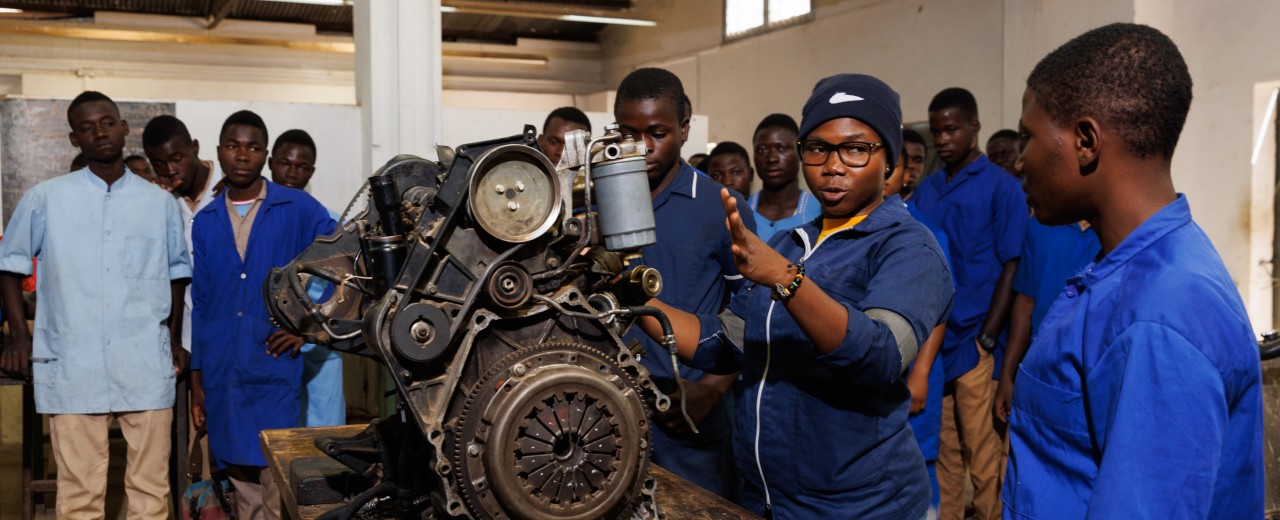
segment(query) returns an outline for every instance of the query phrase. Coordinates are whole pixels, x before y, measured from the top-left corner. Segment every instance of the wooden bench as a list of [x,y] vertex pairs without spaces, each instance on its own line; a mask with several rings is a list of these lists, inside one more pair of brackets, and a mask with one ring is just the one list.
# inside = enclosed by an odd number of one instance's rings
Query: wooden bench
[[[272,473],[279,485],[288,515],[296,520],[312,520],[338,504],[298,506],[296,496],[296,484],[291,481],[290,466],[297,460],[316,457],[329,458],[314,446],[314,439],[321,436],[344,437],[355,435],[364,429],[365,425],[349,425],[335,427],[270,430],[261,432],[261,445]],[[656,465],[650,464],[650,474],[657,483],[656,494],[658,507],[665,518],[686,520],[753,519],[760,518],[726,500],[664,470]]]

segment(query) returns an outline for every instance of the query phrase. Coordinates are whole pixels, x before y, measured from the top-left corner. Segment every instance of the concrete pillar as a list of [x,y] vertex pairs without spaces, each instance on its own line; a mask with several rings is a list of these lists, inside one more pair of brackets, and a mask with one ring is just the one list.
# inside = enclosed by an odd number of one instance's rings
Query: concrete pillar
[[367,149],[365,171],[371,172],[397,154],[412,154],[431,159],[436,159],[435,146],[440,135],[442,116],[441,25],[440,0],[355,0],[354,5],[354,38],[356,45],[356,90],[362,116],[363,146]]

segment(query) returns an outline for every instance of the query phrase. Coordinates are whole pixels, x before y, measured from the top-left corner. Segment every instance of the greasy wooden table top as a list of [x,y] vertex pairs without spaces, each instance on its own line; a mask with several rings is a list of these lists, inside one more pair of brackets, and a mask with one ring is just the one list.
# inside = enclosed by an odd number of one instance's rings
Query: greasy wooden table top
[[[336,427],[269,430],[261,432],[261,443],[271,470],[279,483],[281,493],[291,517],[300,520],[311,520],[334,506],[297,506],[293,486],[288,480],[287,468],[292,461],[299,458],[324,456],[314,445],[314,439],[321,436],[341,437],[355,435],[364,429],[365,425],[349,425]],[[754,519],[758,517],[728,501],[662,469],[651,463],[649,473],[655,480],[658,506],[665,518],[684,520]]]

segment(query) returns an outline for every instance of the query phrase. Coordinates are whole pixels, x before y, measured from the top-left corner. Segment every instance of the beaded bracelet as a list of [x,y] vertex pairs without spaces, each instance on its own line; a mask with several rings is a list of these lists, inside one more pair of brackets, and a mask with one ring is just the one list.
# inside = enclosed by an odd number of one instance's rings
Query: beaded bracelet
[[781,284],[775,284],[775,288],[771,295],[772,299],[776,301],[786,302],[790,299],[801,284],[805,277],[805,270],[803,260],[793,264],[788,264],[787,268],[796,267],[798,271],[789,286],[785,287]]

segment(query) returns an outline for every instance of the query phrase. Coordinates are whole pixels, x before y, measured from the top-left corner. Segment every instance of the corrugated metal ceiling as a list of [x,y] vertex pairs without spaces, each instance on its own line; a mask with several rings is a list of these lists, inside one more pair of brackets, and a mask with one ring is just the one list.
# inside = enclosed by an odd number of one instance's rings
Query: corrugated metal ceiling
[[[230,19],[301,23],[312,24],[321,32],[351,34],[353,7],[255,0],[0,0],[0,7],[15,8],[30,12],[50,13],[51,17],[87,17],[100,10],[120,12],[202,17],[212,20],[221,14]],[[457,13],[443,13],[442,18],[442,33],[445,41],[488,41],[511,42],[520,37],[527,37],[582,41],[594,41],[603,24],[487,14]],[[563,1],[541,0],[480,0],[469,4],[491,4],[496,9],[517,5],[524,6],[544,4],[549,12],[569,8],[623,11],[632,8],[632,0],[577,0]]]

